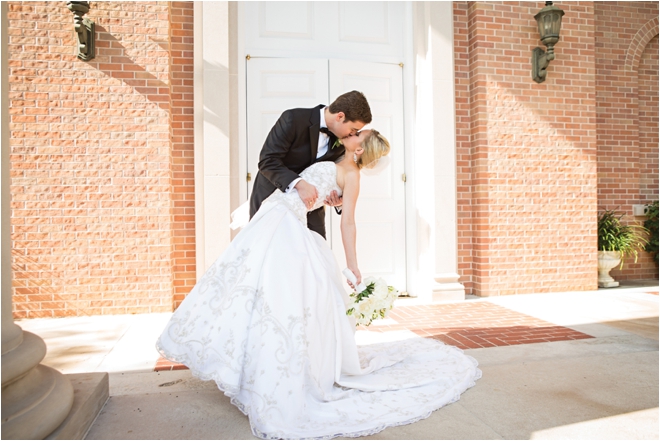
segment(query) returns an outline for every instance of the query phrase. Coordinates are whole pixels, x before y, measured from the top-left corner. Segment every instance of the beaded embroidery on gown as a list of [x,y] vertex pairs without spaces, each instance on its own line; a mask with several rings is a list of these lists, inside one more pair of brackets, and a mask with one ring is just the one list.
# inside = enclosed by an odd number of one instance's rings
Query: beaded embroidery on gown
[[[204,275],[175,312],[157,342],[157,348],[164,357],[184,364],[201,380],[212,380],[249,419],[253,434],[263,439],[327,439],[337,437],[357,437],[376,433],[388,427],[411,423],[429,416],[431,412],[457,400],[481,375],[477,362],[459,349],[433,340],[421,338],[357,347],[354,336],[355,322],[345,314],[349,299],[343,288],[344,280],[326,240],[306,227],[306,208],[295,190],[285,194],[277,189]],[[336,165],[331,162],[319,162],[304,170],[300,177],[317,187],[319,198],[312,210],[318,208],[332,190],[340,191],[336,182]]]

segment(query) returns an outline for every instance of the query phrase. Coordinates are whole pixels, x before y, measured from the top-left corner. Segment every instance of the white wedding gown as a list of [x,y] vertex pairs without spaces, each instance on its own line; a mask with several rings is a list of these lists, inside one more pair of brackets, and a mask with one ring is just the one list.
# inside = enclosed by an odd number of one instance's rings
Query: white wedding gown
[[[306,227],[306,208],[295,191],[285,194],[276,190],[220,257],[208,270],[176,311],[157,342],[158,351],[168,359],[185,364],[200,379],[213,381],[249,419],[254,436],[268,439],[294,439],[352,437],[374,434],[388,427],[411,423],[429,416],[432,411],[453,402],[482,375],[475,360],[456,348],[430,339],[416,338],[396,342],[357,347],[354,337],[355,324],[345,313],[349,299],[343,288],[344,280],[326,240]],[[318,202],[312,209],[318,208],[332,190],[340,191],[336,182],[336,165],[331,162],[319,162],[306,169],[300,176],[318,188]]]

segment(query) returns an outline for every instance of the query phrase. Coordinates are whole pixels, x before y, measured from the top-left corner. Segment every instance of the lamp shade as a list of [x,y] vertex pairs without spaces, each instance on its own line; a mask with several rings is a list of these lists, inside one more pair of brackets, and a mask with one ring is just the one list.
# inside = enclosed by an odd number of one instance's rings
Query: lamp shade
[[89,11],[90,7],[90,2],[88,1],[81,1],[71,0],[66,2],[67,4],[68,9],[73,12],[78,12],[82,13],[82,15],[86,14]]
[[553,5],[550,5],[545,7],[538,13],[534,16],[537,22],[539,30],[540,38],[544,45],[552,44],[554,45],[559,39],[562,16],[564,15],[564,11]]

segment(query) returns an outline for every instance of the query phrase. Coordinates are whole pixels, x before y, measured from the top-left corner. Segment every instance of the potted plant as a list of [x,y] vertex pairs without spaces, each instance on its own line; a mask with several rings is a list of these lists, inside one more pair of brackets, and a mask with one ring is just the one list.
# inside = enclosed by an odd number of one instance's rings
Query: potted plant
[[626,258],[633,256],[637,263],[638,252],[644,249],[648,241],[646,237],[648,230],[640,225],[627,225],[623,224],[622,219],[624,215],[613,210],[606,210],[598,217],[598,285],[601,287],[614,287],[620,285],[609,274],[610,270],[619,264],[621,269]]
[[654,260],[657,266],[659,262],[658,251],[659,253],[659,201],[656,200],[645,207],[645,214],[647,218],[644,223],[644,227],[649,231],[649,242],[645,245],[645,250],[653,255]]

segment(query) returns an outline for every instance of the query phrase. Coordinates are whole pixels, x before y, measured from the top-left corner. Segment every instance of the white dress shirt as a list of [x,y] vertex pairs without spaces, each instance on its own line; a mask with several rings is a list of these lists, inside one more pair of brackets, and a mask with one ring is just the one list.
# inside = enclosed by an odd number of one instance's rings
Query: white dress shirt
[[[316,158],[317,159],[321,157],[327,153],[329,146],[330,137],[326,134],[322,132],[319,132],[318,146]],[[324,113],[325,108],[320,109],[320,128],[328,128],[325,120]],[[291,191],[295,186],[302,178],[299,177],[293,181],[288,186],[285,191],[287,193]]]

